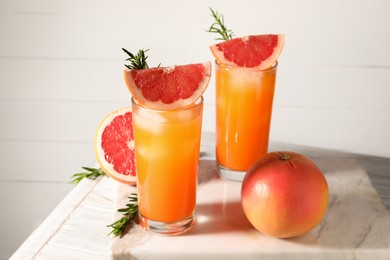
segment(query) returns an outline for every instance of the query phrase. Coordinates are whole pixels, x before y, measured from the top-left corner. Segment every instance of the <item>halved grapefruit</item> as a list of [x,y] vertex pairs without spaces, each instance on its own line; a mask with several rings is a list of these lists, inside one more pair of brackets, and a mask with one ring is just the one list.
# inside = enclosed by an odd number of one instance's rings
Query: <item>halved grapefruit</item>
[[132,120],[132,114],[131,107],[125,107],[112,112],[102,120],[98,128],[95,135],[94,145],[96,158],[101,168],[107,175],[120,182],[135,185],[136,181],[136,172],[134,156],[134,140]]
[[233,67],[243,67],[259,69],[266,69],[271,67],[279,57],[284,45],[284,35],[266,34],[268,35],[258,35],[241,37],[226,41],[210,46],[210,48],[214,56],[219,63]]
[[175,110],[193,104],[203,93],[207,87],[211,76],[211,63],[209,62],[200,63],[168,67],[159,67],[140,70],[132,70],[126,69],[124,72],[124,80],[133,97],[141,104],[150,108],[162,110]]

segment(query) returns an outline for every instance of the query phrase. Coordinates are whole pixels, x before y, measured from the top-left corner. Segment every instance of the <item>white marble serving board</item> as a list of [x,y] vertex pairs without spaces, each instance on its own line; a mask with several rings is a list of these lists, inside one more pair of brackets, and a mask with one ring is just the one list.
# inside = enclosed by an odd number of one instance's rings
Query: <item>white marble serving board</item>
[[[223,180],[219,178],[216,172],[215,161],[211,158],[204,157],[201,161],[200,166],[196,216],[196,223],[191,231],[180,236],[163,236],[151,234],[142,230],[137,224],[131,226],[121,238],[115,238],[111,240],[111,258],[117,259],[265,259],[390,259],[390,215],[386,210],[372,185],[365,171],[360,165],[358,161],[352,158],[321,158],[315,159],[315,163],[322,169],[328,182],[330,195],[329,206],[323,221],[315,229],[303,236],[290,239],[279,239],[266,236],[255,230],[247,220],[242,210],[240,202],[240,193],[241,183]],[[129,194],[135,192],[135,188],[117,183],[117,194],[113,211],[125,205]],[[119,214],[114,214],[114,219],[118,218]]]

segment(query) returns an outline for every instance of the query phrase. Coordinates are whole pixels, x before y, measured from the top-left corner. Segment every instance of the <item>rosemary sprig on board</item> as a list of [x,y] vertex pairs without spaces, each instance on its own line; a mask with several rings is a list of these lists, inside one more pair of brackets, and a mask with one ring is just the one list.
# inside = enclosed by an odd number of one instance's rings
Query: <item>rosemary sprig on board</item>
[[[136,193],[132,193],[129,197],[129,203],[125,205],[127,207],[116,210],[124,215],[120,219],[111,224],[107,226],[112,228],[111,232],[107,235],[113,234],[115,237],[121,235],[126,228],[128,224],[132,223],[138,215],[138,198]],[[77,184],[82,180],[86,178],[94,180],[95,179],[102,176],[107,176],[101,168],[96,168],[82,167],[86,172],[77,173],[72,175],[70,183]]]
[[107,226],[112,228],[111,232],[107,235],[109,235],[113,234],[116,237],[122,234],[125,229],[126,229],[127,225],[131,223],[135,220],[138,215],[138,198],[136,193],[132,193],[128,198],[129,198],[129,202],[130,203],[126,204],[126,208],[118,209],[118,212],[121,212],[123,216],[118,220],[111,224]]
[[94,180],[95,179],[102,176],[107,176],[101,168],[96,168],[82,167],[86,172],[77,173],[72,175],[70,183],[74,184],[78,184],[81,180],[85,179],[85,178]]

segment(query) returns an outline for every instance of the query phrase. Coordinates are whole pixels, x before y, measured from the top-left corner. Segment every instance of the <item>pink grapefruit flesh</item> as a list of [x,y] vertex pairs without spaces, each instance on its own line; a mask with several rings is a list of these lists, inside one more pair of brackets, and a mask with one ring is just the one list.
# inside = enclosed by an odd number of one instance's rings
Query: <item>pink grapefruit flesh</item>
[[169,110],[173,110],[185,107],[194,103],[203,93],[207,87],[211,76],[211,62],[205,62],[203,63],[192,64],[169,67],[161,67],[139,70],[124,70],[124,77],[126,84],[132,95],[140,104],[153,109]]
[[136,172],[134,156],[134,140],[131,107],[125,107],[109,114],[100,124],[96,132],[94,146],[95,144],[95,152],[97,160],[101,168],[107,175],[120,182],[134,185],[136,182]]
[[258,35],[236,38],[213,45],[210,48],[214,56],[219,63],[233,67],[240,67],[260,69],[266,69],[271,67],[279,57],[284,45],[284,35],[268,34],[266,35]]

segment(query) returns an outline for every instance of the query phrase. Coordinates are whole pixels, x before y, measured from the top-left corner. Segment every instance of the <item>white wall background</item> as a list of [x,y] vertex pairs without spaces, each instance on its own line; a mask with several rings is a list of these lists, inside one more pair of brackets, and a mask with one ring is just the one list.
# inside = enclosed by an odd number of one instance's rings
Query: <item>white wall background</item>
[[[80,166],[94,166],[93,139],[96,127],[104,116],[114,109],[129,105],[130,96],[122,78],[123,63],[126,57],[120,48],[124,47],[135,52],[141,48],[149,49],[149,64],[172,65],[214,60],[208,46],[216,43],[215,36],[205,32],[212,21],[208,6],[224,13],[227,26],[238,36],[250,34],[282,33],[286,35],[285,48],[280,58],[271,134],[271,140],[381,156],[390,157],[390,0],[349,0],[331,1],[327,0],[217,1],[205,0],[191,1],[169,0],[164,1],[104,0],[0,0],[0,145],[1,165],[0,186],[8,187],[5,198],[19,195],[13,205],[25,206],[26,197],[42,192],[42,185],[49,183],[58,186],[28,202],[34,209],[44,208],[43,217],[72,186],[66,184],[70,175],[80,170]],[[214,132],[214,77],[205,94],[204,130]],[[40,216],[33,220],[26,217],[18,224],[29,230],[16,236],[15,242],[41,222]],[[37,183],[26,195],[24,190],[14,183]],[[14,218],[35,210],[15,210],[10,212]],[[4,224],[1,231],[8,234],[15,232],[9,224]],[[44,209],[48,197],[56,198]],[[8,199],[3,199],[2,206],[10,204]],[[6,252],[12,251],[12,247],[7,247]]]

